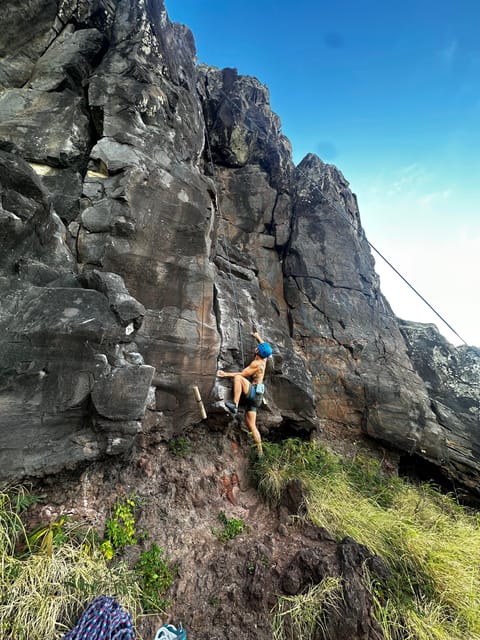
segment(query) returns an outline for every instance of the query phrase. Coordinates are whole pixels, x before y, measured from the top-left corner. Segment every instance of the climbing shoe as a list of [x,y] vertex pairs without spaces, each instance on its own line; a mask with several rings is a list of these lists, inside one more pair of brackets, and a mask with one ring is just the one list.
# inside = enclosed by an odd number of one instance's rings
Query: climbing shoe
[[155,636],[154,640],[186,640],[187,636],[186,631],[181,625],[178,629],[172,624],[166,624],[161,627],[157,632]]
[[238,411],[238,410],[237,406],[233,403],[231,402],[225,401],[225,406],[231,414],[236,415]]

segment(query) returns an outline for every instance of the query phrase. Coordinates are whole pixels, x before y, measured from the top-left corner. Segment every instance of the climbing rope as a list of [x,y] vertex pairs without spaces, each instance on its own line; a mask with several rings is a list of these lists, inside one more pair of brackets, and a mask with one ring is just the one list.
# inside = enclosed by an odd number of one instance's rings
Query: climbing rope
[[468,346],[468,344],[447,321],[425,298],[397,269],[373,244],[366,239],[368,244],[386,263],[413,291],[437,316],[464,344]]
[[[404,282],[433,312],[439,318],[464,344],[468,346],[468,344],[451,325],[426,299],[376,247],[365,237],[365,240],[369,246]],[[340,215],[344,218],[353,229],[358,232],[356,227],[346,214],[346,212],[338,207],[320,188],[318,184],[313,183],[313,187],[317,189],[322,198]],[[262,133],[262,131],[252,117],[244,113],[245,122],[248,120],[253,123],[258,133]],[[231,105],[240,112],[239,108],[222,89],[220,92]],[[308,180],[308,177],[298,166],[295,170]],[[254,129],[247,124],[247,129],[253,133],[255,133]],[[266,133],[267,141],[271,134]]]
[[74,629],[68,632],[63,636],[62,640],[135,640],[135,635],[132,620],[130,614],[124,610],[112,597],[101,596],[94,599],[83,613]]

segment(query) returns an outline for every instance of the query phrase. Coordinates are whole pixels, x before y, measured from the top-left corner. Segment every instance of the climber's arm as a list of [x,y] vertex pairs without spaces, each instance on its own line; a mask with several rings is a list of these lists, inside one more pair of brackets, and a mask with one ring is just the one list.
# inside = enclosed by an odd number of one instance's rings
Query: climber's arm
[[245,368],[239,372],[227,372],[220,370],[216,373],[218,377],[225,377],[232,378],[237,375],[241,375],[243,377],[248,378],[254,376],[258,373],[260,367],[258,361],[254,360]]
[[252,332],[252,336],[255,337],[255,338],[259,344],[260,344],[264,342],[263,340],[257,331],[253,331],[255,332]]

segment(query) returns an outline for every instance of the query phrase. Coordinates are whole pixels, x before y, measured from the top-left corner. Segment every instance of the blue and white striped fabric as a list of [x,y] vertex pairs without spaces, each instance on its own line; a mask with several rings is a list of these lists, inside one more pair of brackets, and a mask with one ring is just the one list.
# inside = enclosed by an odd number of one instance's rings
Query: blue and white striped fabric
[[70,631],[63,636],[62,640],[134,640],[135,636],[132,619],[129,613],[122,609],[121,605],[112,598],[104,596],[101,596],[94,599],[89,605],[80,618],[76,626]]

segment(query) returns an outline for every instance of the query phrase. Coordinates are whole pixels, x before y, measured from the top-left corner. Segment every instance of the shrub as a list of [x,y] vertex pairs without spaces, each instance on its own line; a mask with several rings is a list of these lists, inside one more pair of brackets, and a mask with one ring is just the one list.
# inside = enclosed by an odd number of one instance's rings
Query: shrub
[[141,553],[140,557],[135,566],[135,570],[140,579],[142,593],[141,598],[142,605],[144,612],[164,612],[165,608],[169,605],[169,601],[164,597],[169,588],[173,582],[176,572],[176,568],[169,564],[163,557],[164,551],[154,543],[149,550]]

